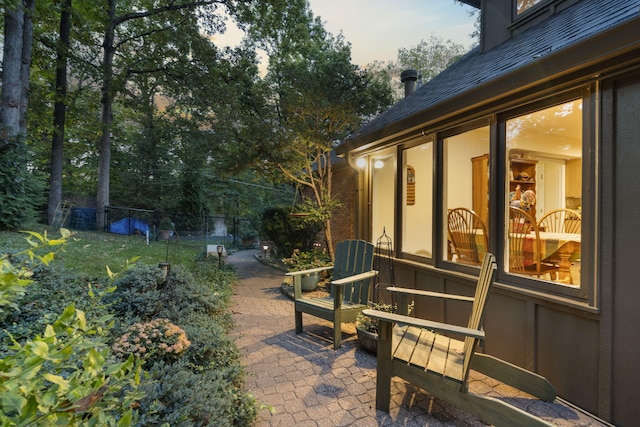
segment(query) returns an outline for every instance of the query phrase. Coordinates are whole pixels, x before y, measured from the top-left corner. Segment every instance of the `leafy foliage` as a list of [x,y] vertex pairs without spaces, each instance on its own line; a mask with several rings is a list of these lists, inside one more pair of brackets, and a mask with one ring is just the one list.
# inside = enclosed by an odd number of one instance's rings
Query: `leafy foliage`
[[[140,366],[133,357],[116,364],[108,345],[108,334],[111,317],[105,310],[101,317],[87,318],[84,311],[77,309],[75,304],[69,304],[54,321],[41,327],[38,320],[31,319],[30,325],[40,333],[28,333],[19,341],[5,330],[2,336],[3,350],[0,356],[0,421],[3,425],[47,425],[128,426],[135,420],[135,411],[131,408],[138,396],[135,391],[139,381]],[[4,286],[2,308],[16,304],[12,299],[24,296],[24,290],[10,287],[13,283],[22,286],[30,283],[35,259],[46,266],[53,260],[53,253],[37,254],[44,249],[65,243],[66,238],[50,240],[45,236],[31,232],[28,240],[31,247],[21,253],[24,257],[3,255],[0,281]],[[90,291],[88,295],[93,302],[100,298]],[[69,236],[65,229],[62,236]]]
[[337,144],[359,128],[367,119],[386,108],[391,103],[390,88],[383,81],[374,79],[367,71],[352,64],[350,46],[341,35],[334,37],[325,31],[321,22],[302,8],[295,16],[288,16],[294,21],[300,37],[293,45],[283,37],[281,31],[270,34],[273,53],[271,57],[267,79],[272,89],[275,108],[269,122],[274,124],[278,132],[267,141],[261,141],[262,147],[245,151],[260,153],[254,160],[265,173],[272,177],[280,177],[299,186],[310,201],[306,207],[311,219],[323,221],[326,244],[333,258],[331,219],[332,211],[340,204],[332,191],[333,162],[332,153]]
[[[4,425],[81,425],[91,426],[164,425],[251,425],[256,416],[258,407],[254,398],[243,389],[244,374],[237,347],[228,334],[233,322],[227,309],[236,275],[230,268],[219,269],[216,261],[199,256],[189,262],[190,269],[174,267],[166,278],[156,266],[135,266],[117,275],[120,289],[93,282],[90,286],[54,262],[52,253],[40,253],[41,249],[62,245],[67,239],[50,239],[45,235],[29,232],[29,249],[3,256],[1,283],[21,282],[21,286],[6,292],[4,297],[22,309],[10,313],[0,324],[0,329],[7,331],[1,336],[0,367],[0,421]],[[148,372],[142,371],[141,360],[132,355],[123,361],[116,358],[110,349],[118,337],[135,321],[147,322],[160,316],[165,317],[191,341],[191,345],[177,354],[147,360],[144,365]],[[151,301],[158,297],[165,306],[161,307]],[[125,302],[137,294],[133,305]],[[61,315],[55,312],[63,306]],[[76,299],[78,304],[67,304]]]
[[42,196],[44,187],[43,181],[39,173],[33,171],[30,166],[30,155],[21,137],[0,139],[0,230],[15,229],[33,223],[38,217],[38,208],[44,200]]
[[282,207],[272,207],[264,210],[262,220],[262,228],[261,233],[265,240],[273,241],[277,250],[280,255],[290,255],[296,249],[306,250],[311,248],[321,228],[320,223],[305,223],[295,218],[291,218],[288,211]]
[[[362,313],[359,313],[356,318],[355,326],[358,329],[370,332],[377,334],[379,331],[379,320],[367,316]],[[390,313],[396,314],[399,307],[395,304],[386,304],[370,302],[370,307],[374,310]],[[408,307],[408,311],[406,314],[410,314],[413,309],[414,303],[412,302]]]
[[404,97],[404,85],[400,80],[400,76],[403,71],[410,69],[418,71],[420,81],[425,82],[429,81],[460,58],[468,49],[450,40],[445,40],[432,34],[428,40],[421,40],[417,45],[406,48],[399,48],[397,55],[397,61],[377,61],[369,66],[369,71],[376,80],[387,82],[391,85],[393,92],[393,97],[396,102]]
[[222,426],[250,425],[257,415],[257,403],[242,387],[244,375],[237,347],[227,334],[232,324],[227,308],[235,275],[231,271],[217,268],[215,260],[202,259],[195,262],[191,272],[181,268],[172,269],[168,276],[162,275],[157,267],[137,266],[123,273],[116,283],[119,287],[113,295],[112,302],[118,316],[121,329],[135,322],[145,322],[158,317],[165,317],[184,330],[191,344],[177,359],[150,360],[149,373],[140,386],[145,396],[140,402],[140,418],[137,424],[141,426],[154,426],[166,423],[173,425],[197,426],[214,424]]
[[327,252],[315,248],[308,251],[300,251],[299,249],[295,249],[291,257],[281,259],[284,264],[289,266],[289,271],[300,271],[320,267],[330,266],[332,262]]
[[166,423],[170,425],[189,426],[198,426],[213,425],[222,427],[229,426],[249,426],[254,421],[257,413],[255,400],[242,390],[238,381],[239,365],[229,368],[205,369],[196,372],[188,362],[183,361],[169,365],[160,363],[151,368],[148,379],[142,385],[141,390],[145,393],[145,397],[139,404],[144,408],[137,425],[153,427]]

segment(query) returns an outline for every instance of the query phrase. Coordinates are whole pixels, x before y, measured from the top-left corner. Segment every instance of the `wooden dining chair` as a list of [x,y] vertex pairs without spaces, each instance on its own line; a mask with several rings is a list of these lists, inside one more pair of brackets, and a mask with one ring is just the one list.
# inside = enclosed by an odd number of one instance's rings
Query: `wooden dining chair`
[[[477,266],[481,265],[484,253],[488,250],[488,233],[484,223],[475,212],[466,208],[456,208],[450,210],[448,214],[448,230],[450,238],[453,244],[453,251],[457,258],[458,263]],[[478,247],[478,242],[483,247]]]
[[560,233],[581,234],[581,213],[575,210],[566,208],[561,208],[550,211],[544,214],[538,222],[538,226],[541,231]]
[[509,206],[509,228],[508,243],[509,251],[508,255],[509,261],[509,272],[513,273],[539,277],[548,273],[553,280],[559,270],[559,266],[548,263],[543,263],[541,259],[541,243],[538,225],[531,215],[527,212],[517,207]]
[[[561,208],[546,212],[538,222],[539,230],[547,232],[573,234],[581,234],[581,213],[575,210],[566,208]],[[542,260],[541,260],[542,263],[553,267],[559,267],[561,259],[557,252]]]

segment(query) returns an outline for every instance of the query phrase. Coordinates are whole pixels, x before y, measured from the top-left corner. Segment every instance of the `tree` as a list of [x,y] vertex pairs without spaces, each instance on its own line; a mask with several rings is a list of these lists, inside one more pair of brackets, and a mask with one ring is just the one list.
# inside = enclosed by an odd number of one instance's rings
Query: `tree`
[[[22,98],[23,94],[21,80],[22,75],[25,20],[26,11],[21,1],[18,5],[6,5],[4,16],[4,36],[2,82],[2,93],[0,99],[0,124],[3,138],[17,137],[20,132],[21,112]],[[7,144],[5,139],[3,147]]]
[[53,223],[56,210],[62,202],[63,153],[65,132],[67,93],[67,78],[68,56],[70,44],[71,16],[72,0],[63,0],[60,14],[59,35],[59,42],[56,47],[56,68],[55,101],[53,117],[53,132],[51,146],[48,210],[47,218],[49,225]]
[[17,227],[35,218],[36,207],[40,201],[39,189],[40,185],[38,177],[30,170],[29,155],[26,146],[26,114],[29,89],[29,77],[31,61],[32,35],[32,18],[36,0],[24,0],[13,2],[4,2],[4,38],[2,72],[2,90],[0,100],[0,229]]
[[458,60],[467,50],[465,47],[450,40],[445,41],[441,38],[432,34],[428,40],[421,40],[417,45],[407,48],[399,48],[396,62],[390,61],[387,63],[383,62],[375,62],[368,67],[369,71],[379,79],[392,82],[394,100],[397,101],[404,97],[404,87],[400,80],[400,75],[404,70],[411,69],[417,70],[419,74],[419,80],[422,82],[427,82]]
[[293,43],[279,33],[272,36],[273,48],[267,79],[273,89],[274,115],[268,122],[276,129],[270,140],[259,141],[260,148],[245,151],[258,153],[257,164],[264,172],[277,180],[277,175],[308,191],[312,195],[306,200],[307,221],[319,221],[323,223],[326,242],[330,255],[334,259],[331,225],[332,210],[340,203],[332,192],[332,151],[339,142],[361,126],[365,119],[387,107],[391,100],[389,87],[372,79],[368,73],[351,63],[350,45],[345,43],[342,36],[334,37],[326,33],[319,20],[302,10],[297,23],[298,35],[303,37]]
[[[116,56],[116,52],[120,52],[128,46],[130,54],[136,51],[131,46],[142,46],[150,36],[177,29],[197,29],[206,34],[210,35],[224,30],[227,16],[237,19],[240,25],[250,25],[258,29],[263,25],[261,15],[254,13],[262,7],[274,5],[274,9],[283,14],[288,13],[287,1],[282,0],[237,2],[233,0],[163,0],[158,2],[114,0],[109,0],[104,28],[104,34],[102,46],[103,54],[101,65],[101,127],[98,142],[98,186],[97,190],[98,226],[102,226],[104,219],[101,214],[102,208],[109,204],[109,192],[111,149],[111,129],[113,118],[113,99],[127,84],[130,70],[127,64],[118,64],[115,60],[125,57],[132,58],[135,62],[141,58],[133,54]],[[158,56],[158,63],[162,69],[169,68],[177,58],[173,56],[166,57]],[[180,57],[185,57],[192,53],[188,50],[177,51]],[[174,41],[169,39],[169,47],[175,46]],[[179,38],[183,31],[174,32]]]

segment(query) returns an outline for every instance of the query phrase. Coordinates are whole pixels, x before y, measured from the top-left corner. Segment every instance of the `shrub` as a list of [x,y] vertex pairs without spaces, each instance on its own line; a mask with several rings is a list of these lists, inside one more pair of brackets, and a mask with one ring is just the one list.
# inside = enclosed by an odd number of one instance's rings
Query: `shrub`
[[147,322],[157,317],[166,318],[183,329],[191,344],[179,357],[150,358],[145,364],[149,374],[139,388],[146,396],[140,402],[138,425],[147,426],[164,424],[185,426],[220,425],[251,425],[257,413],[257,407],[253,398],[242,389],[244,373],[236,343],[227,335],[233,322],[228,307],[231,296],[231,287],[235,280],[235,273],[226,269],[219,269],[215,260],[197,259],[188,272],[185,268],[175,267],[165,278],[160,269],[154,266],[137,266],[127,271],[115,282],[118,287],[114,293],[111,301],[119,319],[122,332],[134,322]]
[[313,249],[309,251],[301,251],[296,248],[290,258],[286,258],[282,259],[282,262],[289,267],[289,271],[301,271],[321,267],[330,266],[333,264],[328,253],[318,249]]
[[[16,340],[20,341],[41,332],[47,324],[54,322],[62,311],[70,304],[74,303],[76,308],[85,312],[88,317],[97,318],[104,316],[108,311],[98,298],[86,298],[91,291],[99,291],[106,288],[105,284],[90,282],[57,265],[35,267],[33,275],[29,278],[33,281],[28,288],[28,293],[16,297],[14,301],[19,309],[6,312],[6,316],[3,326]],[[5,341],[3,344],[8,345]]]
[[296,218],[291,218],[288,211],[284,208],[280,207],[267,208],[263,213],[261,233],[264,239],[274,242],[279,253],[288,255],[292,253],[294,249],[299,249],[304,251],[312,247],[317,235],[322,229],[322,225],[320,222],[309,224]]
[[174,325],[167,319],[160,318],[144,323],[136,323],[130,326],[125,334],[120,337],[112,346],[114,353],[124,359],[132,355],[148,362],[152,362],[156,360],[167,361],[172,361],[179,357],[191,344],[184,330],[178,326]]
[[124,272],[114,283],[116,289],[114,293],[107,297],[106,302],[111,303],[116,315],[121,319],[126,319],[124,329],[134,323],[147,321],[157,317],[162,317],[161,313],[164,308],[163,303],[166,298],[163,294],[163,289],[166,283],[166,279],[160,269],[156,267],[141,265],[137,265]]
[[22,137],[9,138],[3,137],[0,143],[0,178],[0,230],[20,228],[35,221],[38,217],[38,209],[44,199],[45,178],[27,166],[31,159],[27,148]]
[[[136,419],[132,406],[136,399],[135,389],[138,384],[140,366],[134,363],[133,357],[117,364],[106,343],[111,319],[108,315],[89,318],[72,303],[65,308],[50,324],[43,319],[31,320],[30,326],[35,330],[38,323],[43,324],[38,334],[34,333],[24,334],[19,342],[5,330],[2,341],[11,345],[4,346],[0,360],[0,425],[9,425],[128,426]],[[22,257],[5,254],[1,256],[0,281],[2,288],[0,308],[16,307],[14,299],[24,297],[25,286],[32,282],[30,278],[33,267],[26,262],[20,266],[13,263]],[[47,266],[53,259],[53,252],[38,255],[39,250],[64,243],[69,233],[62,229],[63,239],[53,240],[36,233],[29,233],[40,242],[30,241],[31,248],[21,253],[29,255],[27,260],[37,260]],[[90,289],[87,299],[94,301],[98,299]],[[100,308],[100,302],[92,302],[89,306]]]
[[232,367],[194,371],[188,363],[183,360],[172,364],[157,363],[150,369],[149,378],[142,384],[141,389],[146,394],[140,403],[142,412],[138,424],[140,426],[156,426],[165,423],[182,427],[213,425],[217,427],[234,426],[247,426],[252,424],[257,414],[257,407],[253,397],[244,392],[241,387],[243,378],[238,365]]
[[210,316],[200,313],[192,313],[186,317],[181,318],[181,324],[191,341],[191,345],[187,350],[184,356],[196,369],[201,368],[213,369],[223,367],[230,367],[236,364],[240,364],[240,354],[234,341],[227,335],[228,331],[228,326],[225,322],[213,321]]

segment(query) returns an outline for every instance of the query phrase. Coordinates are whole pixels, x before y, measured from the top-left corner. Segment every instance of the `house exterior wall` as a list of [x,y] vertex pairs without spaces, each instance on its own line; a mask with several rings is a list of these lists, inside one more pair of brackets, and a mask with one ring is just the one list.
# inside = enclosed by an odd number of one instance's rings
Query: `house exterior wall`
[[[637,224],[640,217],[640,191],[638,187],[638,166],[640,162],[640,143],[638,137],[640,133],[640,70],[612,80],[606,84],[603,99],[608,121],[603,124],[603,138],[607,143],[603,151],[606,175],[602,177],[604,182],[602,212],[603,256],[598,264],[602,272],[603,292],[602,296],[604,305],[602,317],[601,363],[610,368],[612,422],[622,426],[636,425],[640,417],[640,393],[636,390],[640,380],[640,369],[637,364],[640,359],[640,313],[638,306],[640,299],[637,247],[640,237]],[[608,371],[601,373],[607,379]],[[602,393],[609,392],[605,388]]]
[[[529,105],[581,90],[585,101],[584,144],[582,186],[583,199],[582,270],[586,291],[572,295],[552,288],[529,286],[521,278],[499,269],[486,318],[483,351],[548,377],[560,397],[617,426],[634,426],[640,418],[640,370],[637,365],[640,358],[640,281],[638,277],[637,245],[640,240],[640,191],[637,184],[640,159],[640,32],[637,0],[600,2],[550,0],[516,26],[510,27],[510,36],[522,30],[521,36],[508,50],[510,39],[496,46],[495,50],[461,59],[459,68],[443,73],[416,93],[364,128],[357,138],[344,142],[342,153],[350,157],[375,156],[394,147],[405,147],[421,137],[438,144],[440,135],[468,124],[481,122],[491,125],[491,176],[489,204],[491,234],[504,228],[505,202],[502,198],[507,156],[498,126],[504,126],[503,116],[527,109]],[[474,273],[451,264],[437,252],[431,259],[412,256],[396,250],[394,262],[395,286],[473,295],[475,280]],[[569,14],[572,20],[555,20],[564,24],[551,31],[524,33],[544,21],[546,12],[558,13],[573,6],[590,14],[587,21],[602,18],[612,22],[600,21],[588,39],[560,48],[554,45],[562,41],[544,38],[571,26],[564,40],[579,37],[585,28],[569,23],[584,21],[585,14]],[[469,307],[461,303],[417,299],[413,313],[418,317],[462,325],[466,324]],[[365,240],[375,241],[376,230],[371,230],[372,204],[370,171],[364,168],[358,179],[365,189],[357,193],[357,229]],[[435,217],[432,224],[434,249],[443,251],[443,180],[439,175],[440,182],[433,185]],[[455,84],[460,81],[467,83],[478,77],[465,77],[477,69],[484,83],[472,88]],[[504,260],[504,242],[495,236],[489,248]],[[396,190],[395,211],[398,218],[402,211],[401,186]],[[503,8],[509,1],[482,1],[483,7]],[[498,41],[506,36],[500,27],[489,41]],[[538,56],[527,54],[547,45],[553,46]],[[402,236],[402,220],[397,220],[394,235]],[[494,78],[505,66],[512,71]],[[524,62],[509,66],[513,56]],[[619,18],[621,8],[626,8],[626,19]],[[443,165],[437,158],[436,170]]]
[[333,172],[332,185],[332,192],[341,201],[341,206],[335,210],[331,220],[332,238],[335,250],[335,245],[343,240],[357,238],[355,229],[356,219],[356,188],[358,175],[356,171],[348,166],[346,160],[336,164]]
[[[640,191],[637,186],[637,166],[640,162],[640,121],[640,61],[636,60],[614,70],[609,67],[618,61],[613,58],[607,65],[610,72],[592,85],[597,89],[591,98],[597,106],[594,117],[595,123],[597,161],[591,165],[589,187],[597,190],[594,236],[587,236],[583,242],[593,247],[594,259],[583,260],[583,265],[590,264],[594,281],[592,298],[588,304],[575,303],[559,297],[514,286],[505,275],[499,276],[491,298],[485,322],[486,338],[483,351],[538,373],[548,378],[556,388],[560,397],[605,420],[620,426],[636,425],[640,415],[640,394],[635,390],[640,381],[640,369],[636,368],[640,355],[640,312],[637,308],[640,301],[640,289],[637,268],[637,246],[640,236],[636,223],[640,217]],[[397,254],[394,265],[397,286],[436,291],[473,295],[476,278],[440,267],[437,263],[420,263]],[[464,303],[425,300],[416,300],[415,313],[417,317],[463,325],[467,322],[468,308]],[[370,206],[369,192],[363,192],[361,206]],[[357,218],[366,223],[371,213],[365,209]],[[366,239],[375,241],[375,230],[369,230]],[[502,208],[499,201],[489,207],[493,212]]]

